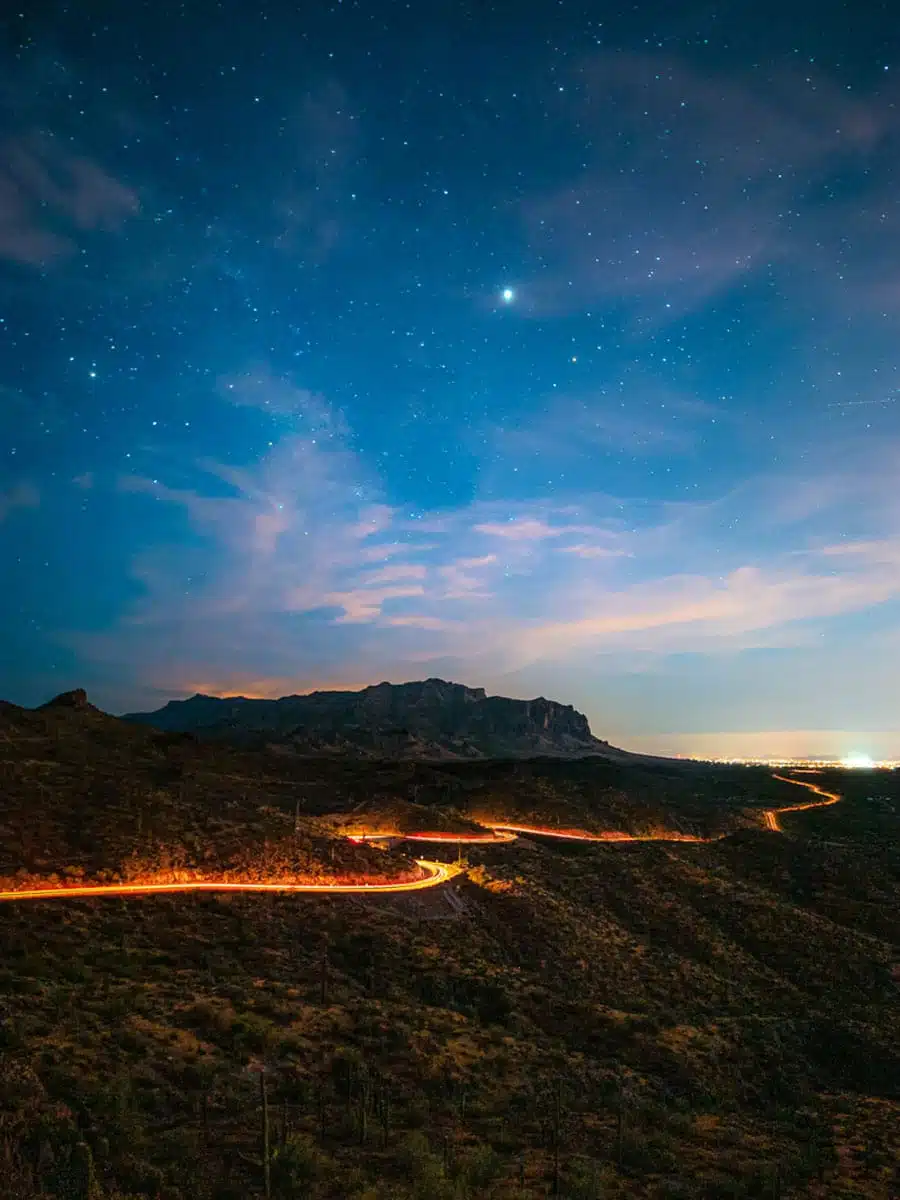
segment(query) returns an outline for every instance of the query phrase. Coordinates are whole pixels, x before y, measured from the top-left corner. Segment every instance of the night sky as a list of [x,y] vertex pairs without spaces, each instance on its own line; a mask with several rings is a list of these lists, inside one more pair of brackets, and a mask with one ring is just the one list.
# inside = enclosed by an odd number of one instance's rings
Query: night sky
[[549,695],[587,711],[596,734],[633,748],[687,752],[900,754],[900,33],[894,4],[741,2],[714,5],[491,2],[155,3],[29,5],[3,25],[0,77],[0,696],[30,705],[77,685],[109,711],[151,707],[197,691],[267,695],[437,675],[516,696]]

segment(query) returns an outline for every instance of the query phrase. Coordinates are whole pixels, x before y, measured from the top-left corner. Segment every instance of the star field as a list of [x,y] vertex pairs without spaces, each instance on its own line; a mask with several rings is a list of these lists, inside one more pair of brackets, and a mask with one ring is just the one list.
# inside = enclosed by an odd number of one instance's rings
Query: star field
[[29,705],[74,685],[111,710],[142,708],[197,690],[267,694],[439,675],[514,695],[548,694],[583,708],[599,735],[644,748],[687,752],[701,735],[738,754],[742,736],[772,731],[804,752],[900,754],[896,657],[900,650],[900,444],[897,36],[889,9],[869,6],[848,23],[843,5],[642,5],[603,10],[586,3],[359,3],[267,8],[234,3],[34,6],[7,19],[0,66],[0,542],[4,570],[0,695]]

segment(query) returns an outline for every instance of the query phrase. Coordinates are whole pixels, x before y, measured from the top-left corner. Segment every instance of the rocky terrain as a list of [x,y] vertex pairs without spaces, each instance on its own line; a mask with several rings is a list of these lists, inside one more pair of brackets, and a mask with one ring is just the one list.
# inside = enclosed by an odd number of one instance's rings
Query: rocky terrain
[[550,755],[568,757],[620,752],[593,736],[586,717],[570,706],[541,698],[525,701],[489,696],[481,689],[435,679],[397,685],[383,683],[354,692],[323,691],[271,700],[197,695],[183,701],[172,701],[156,712],[126,714],[124,719],[166,730],[189,732],[205,738],[224,738],[254,746],[277,745],[301,754],[353,754],[374,758],[475,759]]

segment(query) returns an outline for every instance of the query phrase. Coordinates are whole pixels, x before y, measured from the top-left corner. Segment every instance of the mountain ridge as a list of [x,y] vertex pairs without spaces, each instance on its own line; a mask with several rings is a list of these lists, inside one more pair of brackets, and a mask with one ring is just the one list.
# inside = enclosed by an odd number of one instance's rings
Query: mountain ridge
[[433,758],[437,759],[547,756],[566,757],[627,754],[593,735],[587,718],[572,706],[541,697],[525,700],[487,695],[485,689],[431,678],[400,684],[384,682],[356,691],[320,691],[271,699],[208,696],[200,693],[183,700],[172,700],[156,711],[123,714],[124,720],[204,737],[270,745],[301,754],[348,753],[369,757]]

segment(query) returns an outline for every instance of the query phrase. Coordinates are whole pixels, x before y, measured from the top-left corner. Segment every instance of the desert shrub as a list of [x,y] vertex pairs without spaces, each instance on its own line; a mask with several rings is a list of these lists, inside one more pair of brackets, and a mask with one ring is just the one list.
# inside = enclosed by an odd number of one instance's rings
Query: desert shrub
[[140,1035],[133,1030],[125,1028],[118,1031],[116,1035],[116,1039],[121,1047],[130,1054],[135,1055],[142,1056],[146,1054],[146,1047],[143,1040]]
[[678,1165],[677,1147],[674,1141],[664,1133],[638,1130],[632,1130],[625,1133],[622,1148],[622,1163],[635,1170],[658,1172],[672,1170]]
[[569,1165],[565,1173],[561,1194],[568,1200],[599,1200],[609,1194],[609,1185],[615,1174],[609,1166],[592,1160],[578,1159]]
[[413,1186],[413,1194],[417,1197],[437,1197],[443,1195],[446,1189],[446,1181],[441,1157],[432,1151],[428,1138],[420,1131],[413,1131],[404,1138],[398,1149],[398,1159],[408,1176]]
[[25,1048],[27,1044],[27,1040],[22,1030],[17,1028],[8,1022],[3,1022],[0,1026],[0,1051],[7,1052],[15,1051]]
[[276,1150],[272,1163],[272,1185],[277,1195],[287,1197],[304,1194],[305,1190],[332,1170],[333,1165],[329,1156],[316,1146],[312,1138],[304,1133],[297,1133],[290,1136],[284,1145]]
[[427,1098],[423,1095],[418,1093],[407,1099],[405,1106],[405,1123],[413,1129],[421,1129],[429,1119],[430,1110]]
[[475,1195],[479,1195],[500,1177],[503,1169],[503,1162],[499,1155],[488,1144],[480,1144],[465,1150],[458,1161],[457,1169],[461,1178]]
[[208,1000],[198,1000],[183,1010],[183,1020],[188,1027],[211,1032],[223,1032],[230,1029],[234,1016],[233,1010],[224,1005]]
[[264,1018],[251,1013],[237,1014],[231,1024],[231,1035],[237,1048],[246,1051],[261,1052],[266,1048],[272,1039],[273,1033],[273,1026],[271,1022]]
[[491,983],[486,983],[481,987],[477,1002],[477,1009],[478,1019],[485,1024],[507,1025],[512,1011],[512,1003],[508,994],[503,988]]

